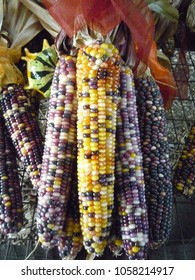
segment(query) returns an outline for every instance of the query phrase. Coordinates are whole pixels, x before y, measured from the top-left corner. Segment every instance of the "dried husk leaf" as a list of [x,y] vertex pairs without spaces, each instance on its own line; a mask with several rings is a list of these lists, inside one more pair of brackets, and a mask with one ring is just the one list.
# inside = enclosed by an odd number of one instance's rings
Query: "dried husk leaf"
[[195,0],[192,0],[187,10],[186,19],[186,24],[190,30],[191,32],[195,32]]
[[2,46],[0,46],[0,87],[12,83],[19,84],[23,83],[23,76],[20,70],[16,67],[15,63],[17,62],[21,55],[21,53],[20,49],[12,49]]
[[157,56],[159,63],[170,71],[171,71],[171,63],[169,59],[162,51],[158,50],[157,52]]
[[[36,15],[43,28],[49,32],[55,39],[56,37],[60,31],[60,27],[55,20],[54,20],[46,9],[37,4],[32,1],[28,0],[19,0],[20,2],[34,14]],[[41,2],[40,0],[39,2]]]
[[182,2],[182,0],[168,0],[169,3],[174,7],[178,8]]
[[19,1],[11,0],[7,2],[2,29],[2,30],[6,30],[8,33],[9,38],[11,42],[11,48],[20,48],[27,44],[30,40],[34,38],[43,28],[39,22],[37,17]]
[[155,41],[159,44],[166,42],[166,40],[174,35],[177,29],[178,24],[179,16],[178,10],[175,7],[171,6],[168,0],[146,0],[151,11],[153,12],[155,25]]

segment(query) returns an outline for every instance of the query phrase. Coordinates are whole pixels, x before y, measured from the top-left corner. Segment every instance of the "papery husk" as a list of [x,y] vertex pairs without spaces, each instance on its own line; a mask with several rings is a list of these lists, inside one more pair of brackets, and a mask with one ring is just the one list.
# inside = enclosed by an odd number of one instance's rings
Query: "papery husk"
[[57,23],[51,16],[47,10],[39,5],[29,0],[19,0],[25,7],[29,9],[32,13],[36,15],[40,23],[45,30],[54,38],[56,38],[56,37],[60,31],[61,28],[60,27]]
[[38,19],[34,14],[19,1],[12,0],[8,0],[6,7],[5,16],[2,27],[2,30],[6,30],[8,33],[9,38],[11,42],[10,48],[21,48],[34,38],[43,28]]
[[58,52],[62,52],[66,54],[70,54],[71,50],[73,50],[73,38],[71,38],[67,35],[63,29],[62,28],[56,37],[55,40],[55,45],[56,49]]
[[119,51],[120,55],[125,64],[128,65],[133,71],[134,67],[137,67],[136,56],[136,51],[133,44],[133,40],[131,32],[127,25],[123,22],[121,22],[120,25],[119,25],[112,30],[109,34],[110,39],[112,43],[116,46]]
[[155,33],[154,37],[157,44],[160,45],[164,43],[171,37],[175,34],[177,29],[179,18],[179,14],[178,10],[169,3],[171,1],[165,0],[146,0],[147,3],[149,8],[153,13],[155,25]]
[[172,73],[166,68],[161,65],[158,60],[157,55],[157,47],[155,41],[153,41],[152,47],[150,52],[149,61],[149,65],[151,72],[151,73],[159,87],[163,98],[164,104],[165,109],[168,110],[170,109],[173,101],[176,95],[177,91],[176,83]]
[[186,19],[186,24],[190,30],[191,32],[195,32],[195,0],[192,0],[187,10]]
[[173,6],[174,7],[179,8],[179,7],[181,4],[183,0],[168,0],[169,4]]
[[5,11],[4,13],[5,9],[5,1],[4,0],[0,0],[0,32],[2,27]]
[[157,58],[159,62],[162,66],[166,68],[170,71],[171,71],[171,63],[169,59],[162,51],[158,50],[157,51]]
[[12,83],[18,84],[22,84],[24,81],[23,75],[22,74],[20,70],[16,67],[15,63],[20,59],[21,55],[21,50],[19,49],[12,49],[2,46],[0,46],[0,87],[2,87],[5,85]]
[[21,56],[21,51],[22,47],[28,43],[39,33],[45,28],[49,32],[54,36],[56,36],[60,29],[60,28],[51,17],[46,9],[39,6],[39,5],[28,0],[13,0],[5,1],[1,0],[0,3],[1,12],[0,15],[1,16],[0,23],[1,24],[0,43],[0,86],[2,86],[11,83],[19,84],[24,83],[24,79],[22,74],[15,64],[20,60]]
[[35,16],[25,7],[18,1],[12,0],[4,1],[3,12],[0,17],[3,17],[1,28],[0,45],[0,87],[12,83],[16,84],[20,84],[24,83],[24,78],[22,73],[15,64],[20,60],[21,56],[21,48],[33,38],[37,34],[42,30],[42,27]]

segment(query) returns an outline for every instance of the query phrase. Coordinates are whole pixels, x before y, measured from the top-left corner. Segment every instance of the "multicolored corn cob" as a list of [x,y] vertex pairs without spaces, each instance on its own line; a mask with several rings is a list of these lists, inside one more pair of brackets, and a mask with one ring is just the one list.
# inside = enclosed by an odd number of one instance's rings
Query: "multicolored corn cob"
[[194,123],[191,128],[189,134],[186,139],[181,155],[179,159],[176,167],[174,171],[174,175],[173,182],[175,191],[184,195],[187,197],[191,197],[193,194],[195,190],[195,123]]
[[30,176],[33,187],[37,189],[40,176],[40,169],[42,160],[43,144],[43,139],[38,123],[32,115],[29,100],[25,91],[22,85],[11,84],[3,87],[1,93],[2,97],[1,100],[1,105],[6,126],[11,138],[19,159],[23,164]]
[[6,235],[12,233],[17,233],[22,226],[23,222],[23,209],[21,188],[19,178],[17,167],[16,153],[11,140],[6,129],[1,109],[0,110],[0,233]]
[[77,167],[76,158],[74,159],[75,163],[74,164],[75,166],[72,173],[72,178],[73,176],[70,193],[70,197],[68,205],[67,213],[65,221],[65,225],[63,230],[63,234],[59,243],[58,248],[59,254],[62,259],[75,259],[78,253],[79,253],[83,246],[83,240],[80,223],[79,203],[78,198],[78,188],[77,171]]
[[116,193],[118,200],[120,221],[121,233],[124,250],[129,259],[147,259],[147,252],[149,237],[148,217],[145,193],[145,188],[142,157],[141,146],[136,103],[136,99],[133,76],[132,72],[128,66],[122,66],[120,74],[120,95],[117,116],[116,151]]
[[[116,196],[114,199],[114,206],[112,218],[112,224],[109,238],[108,239],[108,247],[115,257],[122,255],[123,245],[121,233],[120,221],[118,209],[118,202]],[[117,192],[115,191],[114,191],[115,193]]]
[[150,74],[146,74],[142,77],[136,78],[137,102],[140,132],[143,158],[144,176],[146,188],[146,195],[148,210],[149,224],[150,234],[149,239],[151,248],[157,248],[166,242],[170,235],[172,227],[173,196],[173,189],[171,173],[171,165],[169,159],[169,148],[167,138],[166,117],[166,113],[163,104],[163,100],[158,86],[153,78]]
[[48,113],[44,149],[40,180],[38,194],[37,219],[37,225],[39,240],[44,248],[51,248],[58,245],[59,239],[62,233],[64,224],[69,197],[72,175],[73,162],[76,155],[76,129],[77,109],[76,86],[76,69],[75,60],[73,57],[66,55],[61,55],[57,64],[53,78],[49,103],[49,109]]
[[78,186],[80,207],[81,225],[84,242],[84,246],[88,253],[94,256],[98,256],[102,254],[107,244],[107,239],[110,233],[112,214],[114,199],[114,192],[115,144],[116,122],[117,100],[119,81],[119,62],[120,58],[117,50],[112,44],[100,43],[95,43],[88,46],[84,46],[79,50],[77,58],[78,115],[77,130],[78,152]]

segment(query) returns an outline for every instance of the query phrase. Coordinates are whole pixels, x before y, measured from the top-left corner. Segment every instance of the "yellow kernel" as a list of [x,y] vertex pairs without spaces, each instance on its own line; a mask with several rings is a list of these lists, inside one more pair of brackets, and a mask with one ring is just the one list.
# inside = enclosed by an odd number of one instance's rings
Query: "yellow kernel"
[[100,47],[103,49],[105,49],[105,50],[109,48],[109,45],[105,43],[102,43]]
[[56,226],[53,224],[49,224],[46,226],[50,229],[52,229]]
[[48,187],[47,189],[46,187],[46,191],[51,192],[53,191],[53,188],[52,187]]
[[39,175],[39,171],[38,170],[31,173],[33,176]]
[[140,247],[134,246],[132,248],[132,252],[134,253],[138,253],[140,249],[138,248]]
[[75,236],[74,238],[73,236],[73,242],[79,242],[80,240],[80,238]]
[[64,106],[58,106],[56,109],[56,110],[63,111],[64,111]]
[[26,124],[22,123],[17,126],[20,128],[24,128],[26,126],[24,125]]
[[114,242],[117,247],[123,246],[122,245],[122,240],[116,239],[115,242]]
[[2,176],[1,179],[3,180],[7,180],[8,178],[8,176]]
[[66,56],[65,59],[66,60],[72,60],[72,56],[68,55],[70,56]]
[[90,55],[96,57],[98,53],[98,51],[94,49],[93,49],[90,51]]
[[6,202],[5,205],[7,207],[11,206],[12,204],[10,201],[8,202]]

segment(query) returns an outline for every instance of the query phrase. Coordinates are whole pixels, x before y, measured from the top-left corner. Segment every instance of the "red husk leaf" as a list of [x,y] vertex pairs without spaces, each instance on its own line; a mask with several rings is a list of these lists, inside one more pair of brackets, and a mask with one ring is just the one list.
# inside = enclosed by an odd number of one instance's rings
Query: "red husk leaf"
[[105,35],[107,34],[120,23],[124,21],[129,28],[131,32],[138,59],[143,61],[146,65],[148,62],[148,58],[154,34],[154,23],[152,14],[144,0],[84,0],[86,1],[78,0],[43,0],[42,2],[53,17],[69,37],[73,37],[81,26],[76,24],[76,21],[78,17],[83,19],[89,27]]

